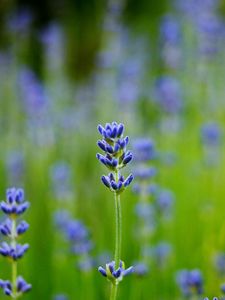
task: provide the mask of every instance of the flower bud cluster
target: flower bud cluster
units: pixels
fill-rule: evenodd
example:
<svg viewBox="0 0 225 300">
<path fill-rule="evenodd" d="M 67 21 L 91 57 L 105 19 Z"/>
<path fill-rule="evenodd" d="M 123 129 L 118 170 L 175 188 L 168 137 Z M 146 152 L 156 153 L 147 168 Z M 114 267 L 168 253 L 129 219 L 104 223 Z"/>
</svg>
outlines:
<svg viewBox="0 0 225 300">
<path fill-rule="evenodd" d="M 71 252 L 76 255 L 77 259 L 77 265 L 78 269 L 86 272 L 92 269 L 94 264 L 94 261 L 91 255 L 91 252 L 93 248 L 93 243 L 90 238 L 90 235 L 87 228 L 80 220 L 72 219 L 66 211 L 58 211 L 55 216 L 56 225 L 61 231 L 65 238 L 69 243 Z"/>
<path fill-rule="evenodd" d="M 203 292 L 203 280 L 201 272 L 197 269 L 193 269 L 195 270 L 181 270 L 177 275 L 177 282 L 181 290 L 182 294 L 186 297 L 188 297 L 196 295 L 201 295 Z"/>
<path fill-rule="evenodd" d="M 7 190 L 6 194 L 7 198 L 6 201 L 2 201 L 0 205 L 1 210 L 7 215 L 12 218 L 16 217 L 20 215 L 26 211 L 29 206 L 29 204 L 28 202 L 24 202 L 24 193 L 22 189 L 19 189 L 11 188 Z"/>
<path fill-rule="evenodd" d="M 119 267 L 116 270 L 115 265 L 115 261 L 111 261 L 111 262 L 106 264 L 106 268 L 104 270 L 104 268 L 100 266 L 98 269 L 99 272 L 110 281 L 115 285 L 117 285 L 121 280 L 122 282 L 123 277 L 128 275 L 133 272 L 133 268 L 132 266 L 126 269 L 125 270 L 125 265 L 123 261 L 120 261 Z"/>
<path fill-rule="evenodd" d="M 125 179 L 123 175 L 118 174 L 120 169 L 124 167 L 131 161 L 133 156 L 131 152 L 126 150 L 126 147 L 129 141 L 128 135 L 123 139 L 124 125 L 122 124 L 118 124 L 115 122 L 110 123 L 106 123 L 105 127 L 98 125 L 98 132 L 102 135 L 103 139 L 98 141 L 98 145 L 103 152 L 104 150 L 104 155 L 97 153 L 97 159 L 111 171 L 107 176 L 102 176 L 102 180 L 103 184 L 113 192 L 120 193 L 125 190 L 126 187 L 129 186 L 133 179 L 133 175 L 131 174 Z"/>
<path fill-rule="evenodd" d="M 31 285 L 26 282 L 21 275 L 17 278 L 16 285 L 17 296 L 19 296 L 28 291 L 31 289 Z M 0 280 L 0 286 L 3 290 L 6 295 L 11 296 L 13 295 L 12 290 L 12 285 L 10 281 L 6 280 L 7 281 Z"/>
<path fill-rule="evenodd" d="M 28 244 L 21 244 L 17 243 L 17 238 L 28 230 L 29 226 L 27 222 L 22 220 L 17 222 L 17 218 L 26 211 L 29 206 L 29 202 L 24 201 L 24 191 L 21 189 L 11 188 L 6 191 L 6 201 L 2 201 L 0 204 L 0 207 L 3 213 L 7 215 L 7 217 L 0 225 L 0 231 L 2 235 L 8 238 L 9 242 L 3 241 L 0 245 L 0 254 L 5 257 L 9 258 L 12 264 L 15 264 L 17 260 L 23 257 L 24 253 L 28 250 L 29 246 Z M 25 292 L 31 289 L 31 285 L 27 283 L 20 275 L 19 277 L 15 278 L 15 282 L 0 280 L 0 286 L 3 290 L 6 295 L 16 298 Z"/>
</svg>

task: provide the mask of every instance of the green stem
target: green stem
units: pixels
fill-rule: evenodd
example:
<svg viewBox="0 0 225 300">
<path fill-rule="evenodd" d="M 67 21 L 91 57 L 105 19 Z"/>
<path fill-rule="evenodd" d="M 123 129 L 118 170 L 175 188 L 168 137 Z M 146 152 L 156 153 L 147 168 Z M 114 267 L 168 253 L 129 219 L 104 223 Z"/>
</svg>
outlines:
<svg viewBox="0 0 225 300">
<path fill-rule="evenodd" d="M 119 268 L 120 261 L 121 257 L 121 253 L 122 235 L 122 215 L 121 210 L 120 195 L 115 192 L 114 194 L 115 206 L 115 218 L 116 222 L 115 243 L 115 252 L 114 257 L 115 265 L 115 269 Z M 117 285 L 112 283 L 111 288 L 110 300 L 116 300 L 117 296 L 117 289 L 118 289 Z M 115 177 L 117 183 L 119 176 L 119 172 L 117 171 L 115 171 Z"/>
<path fill-rule="evenodd" d="M 113 284 L 112 283 L 111 288 L 110 300 L 116 300 L 117 294 L 117 285 Z"/>
<path fill-rule="evenodd" d="M 116 192 L 114 195 L 115 199 L 115 203 L 116 221 L 116 229 L 115 246 L 115 253 L 114 257 L 115 263 L 115 268 L 117 269 L 119 266 L 120 261 L 121 257 L 121 252 L 122 234 L 122 216 L 121 211 L 120 194 L 119 196 Z"/>
<path fill-rule="evenodd" d="M 17 299 L 17 261 L 12 260 L 12 297 L 13 299 Z M 16 220 L 14 219 L 12 219 L 12 226 L 11 239 L 11 243 L 12 247 L 16 248 L 16 235 L 17 237 L 16 228 Z"/>
</svg>

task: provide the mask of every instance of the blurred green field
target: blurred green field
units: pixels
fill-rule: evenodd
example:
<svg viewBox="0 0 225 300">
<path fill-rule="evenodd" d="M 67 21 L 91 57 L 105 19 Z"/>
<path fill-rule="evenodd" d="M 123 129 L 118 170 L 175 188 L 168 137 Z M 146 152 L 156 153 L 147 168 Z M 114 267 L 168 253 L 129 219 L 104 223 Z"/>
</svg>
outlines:
<svg viewBox="0 0 225 300">
<path fill-rule="evenodd" d="M 151 239 L 152 246 L 161 241 L 165 241 L 171 244 L 171 252 L 162 269 L 152 260 L 150 264 L 150 271 L 147 276 L 139 277 L 134 274 L 124 279 L 120 285 L 118 299 L 141 300 L 166 300 L 183 299 L 175 280 L 177 271 L 184 269 L 200 269 L 203 275 L 204 291 L 202 295 L 191 300 L 222 295 L 219 288 L 225 278 L 219 277 L 214 265 L 215 254 L 225 251 L 225 225 L 224 221 L 225 177 L 224 125 L 225 119 L 225 64 L 224 39 L 221 39 L 218 52 L 209 57 L 198 54 L 196 30 L 182 13 L 175 11 L 175 16 L 181 25 L 182 37 L 180 45 L 181 57 L 179 67 L 172 68 L 164 63 L 159 53 L 161 49 L 158 26 L 154 39 L 149 41 L 149 36 L 143 35 L 123 25 L 121 36 L 118 28 L 112 30 L 106 26 L 102 33 L 102 42 L 99 53 L 108 52 L 113 59 L 109 66 L 97 62 L 92 75 L 82 82 L 69 80 L 66 71 L 66 54 L 70 49 L 65 47 L 63 26 L 55 29 L 60 29 L 58 38 L 46 42 L 43 62 L 43 79 L 40 90 L 41 110 L 30 102 L 31 110 L 27 107 L 34 92 L 25 81 L 21 81 L 21 72 L 30 68 L 23 64 L 23 55 L 27 54 L 26 34 L 10 36 L 11 40 L 9 49 L 2 51 L 0 73 L 0 134 L 1 138 L 0 157 L 0 190 L 1 200 L 5 199 L 5 190 L 12 186 L 24 188 L 26 199 L 32 204 L 24 217 L 30 224 L 30 230 L 22 237 L 22 241 L 30 244 L 30 250 L 18 264 L 19 273 L 32 285 L 32 290 L 22 297 L 34 300 L 53 299 L 54 295 L 65 294 L 70 299 L 109 299 L 110 284 L 99 274 L 96 266 L 87 272 L 76 269 L 77 256 L 70 252 L 69 245 L 54 224 L 54 213 L 58 210 L 67 209 L 73 218 L 80 220 L 87 226 L 94 245 L 91 255 L 96 257 L 105 252 L 110 253 L 112 259 L 114 251 L 114 206 L 113 195 L 101 184 L 100 177 L 108 172 L 99 164 L 96 158 L 98 134 L 96 125 L 114 121 L 124 123 L 126 133 L 130 139 L 130 150 L 134 140 L 139 137 L 151 138 L 155 144 L 157 157 L 149 163 L 157 168 L 157 173 L 153 180 L 158 185 L 172 191 L 175 197 L 170 220 L 160 220 Z M 135 234 L 137 219 L 134 208 L 139 198 L 130 188 L 122 194 L 123 233 L 122 258 L 128 267 L 138 260 L 141 245 Z M 174 76 L 179 81 L 182 88 L 182 109 L 174 114 L 163 111 L 155 99 L 154 86 L 156 78 L 163 76 Z M 136 59 L 141 59 L 141 70 L 137 75 L 140 92 L 135 100 L 118 99 L 118 85 L 127 78 L 119 69 L 126 61 L 127 65 Z M 68 199 L 56 199 L 51 177 L 51 169 L 57 162 L 64 162 L 71 167 L 71 184 Z M 211 121 L 216 122 L 221 130 L 220 144 L 208 149 L 201 139 L 201 131 L 203 124 Z M 0 257 L 0 278 L 9 279 L 11 275 L 10 262 Z M 22 154 L 22 169 L 9 165 L 9 159 L 16 153 Z M 125 174 L 134 171 L 135 163 L 131 163 Z M 208 156 L 212 150 L 214 158 L 210 164 L 207 160 Z M 0 299 L 8 299 L 1 291 Z M 105 14 L 106 21 L 113 16 Z M 24 101 L 24 89 L 28 96 Z"/>
</svg>

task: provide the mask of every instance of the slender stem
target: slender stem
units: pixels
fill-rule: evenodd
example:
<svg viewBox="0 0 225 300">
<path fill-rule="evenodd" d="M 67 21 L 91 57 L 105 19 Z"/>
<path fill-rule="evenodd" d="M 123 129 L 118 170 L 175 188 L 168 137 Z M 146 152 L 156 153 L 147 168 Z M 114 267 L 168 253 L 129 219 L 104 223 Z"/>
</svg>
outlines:
<svg viewBox="0 0 225 300">
<path fill-rule="evenodd" d="M 120 195 L 115 192 L 114 194 L 115 206 L 115 221 L 116 225 L 115 236 L 115 252 L 114 256 L 115 264 L 115 269 L 119 268 L 121 256 L 122 233 L 122 216 L 120 199 Z M 110 300 L 116 300 L 117 296 L 117 289 L 118 289 L 117 285 L 112 283 L 111 288 Z M 115 171 L 115 177 L 117 183 L 119 176 L 119 172 L 117 171 Z"/>
<path fill-rule="evenodd" d="M 117 294 L 117 288 L 118 286 L 114 284 L 113 285 L 112 283 L 111 288 L 110 300 L 116 300 Z"/>
<path fill-rule="evenodd" d="M 115 253 L 114 257 L 115 263 L 115 268 L 117 269 L 119 266 L 121 255 L 122 234 L 122 217 L 121 210 L 120 197 L 121 196 L 116 193 L 114 195 L 115 199 L 115 203 L 116 221 L 116 229 L 115 246 Z"/>
<path fill-rule="evenodd" d="M 12 297 L 13 299 L 17 299 L 17 282 L 16 284 L 17 278 L 17 261 L 12 260 Z M 16 235 L 17 237 L 16 228 L 16 221 L 13 217 L 12 222 L 11 240 L 11 244 L 13 248 L 16 248 Z"/>
</svg>

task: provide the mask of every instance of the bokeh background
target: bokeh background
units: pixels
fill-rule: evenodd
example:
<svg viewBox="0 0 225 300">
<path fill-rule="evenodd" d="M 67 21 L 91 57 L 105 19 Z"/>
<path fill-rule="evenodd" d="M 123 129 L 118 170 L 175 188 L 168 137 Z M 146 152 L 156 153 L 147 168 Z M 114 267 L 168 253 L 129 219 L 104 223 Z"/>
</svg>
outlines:
<svg viewBox="0 0 225 300">
<path fill-rule="evenodd" d="M 155 154 L 145 163 L 155 168 L 155 175 L 143 181 L 152 187 L 146 196 L 147 214 L 140 213 L 137 206 L 141 199 L 136 184 L 141 185 L 138 178 L 122 196 L 123 222 L 123 237 L 122 258 L 128 265 L 135 265 L 145 257 L 145 271 L 137 272 L 126 278 L 120 285 L 118 299 L 140 300 L 151 299 L 171 300 L 184 298 L 177 279 L 180 270 L 198 270 L 201 274 L 203 289 L 199 296 L 195 296 L 195 285 L 191 290 L 191 299 L 201 299 L 205 296 L 220 296 L 225 272 L 225 225 L 224 221 L 225 177 L 224 133 L 225 111 L 225 2 L 221 0 L 166 0 L 156 1 L 141 0 L 113 1 L 98 0 L 80 1 L 70 0 L 27 1 L 0 0 L 0 135 L 1 139 L 0 156 L 0 197 L 5 200 L 5 189 L 12 186 L 24 188 L 26 197 L 32 205 L 25 216 L 31 227 L 21 241 L 30 243 L 30 250 L 19 263 L 19 271 L 32 285 L 32 290 L 23 298 L 35 300 L 53 299 L 60 294 L 71 299 L 109 299 L 109 284 L 97 271 L 98 265 L 103 265 L 113 258 L 114 244 L 114 206 L 113 195 L 101 184 L 100 177 L 107 172 L 96 159 L 98 134 L 96 125 L 114 121 L 123 122 L 130 139 L 130 149 L 135 151 L 135 142 L 138 138 L 151 139 Z M 79 250 L 70 235 L 78 221 L 85 237 Z M 10 279 L 10 263 L 0 258 L 0 279 Z M 137 151 L 133 161 L 125 172 L 135 172 L 139 155 Z M 159 212 L 154 209 L 160 195 L 164 195 Z M 63 226 L 69 219 L 72 224 L 67 232 Z M 1 299 L 8 299 L 1 291 Z"/>
</svg>

